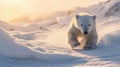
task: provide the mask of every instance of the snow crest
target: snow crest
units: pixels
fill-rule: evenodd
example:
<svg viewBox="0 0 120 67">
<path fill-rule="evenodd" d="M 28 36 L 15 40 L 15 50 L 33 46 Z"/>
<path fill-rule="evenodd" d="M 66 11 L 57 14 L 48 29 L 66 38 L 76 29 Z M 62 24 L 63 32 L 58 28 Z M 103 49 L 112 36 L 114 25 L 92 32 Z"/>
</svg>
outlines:
<svg viewBox="0 0 120 67">
<path fill-rule="evenodd" d="M 115 5 L 120 1 L 120 0 L 111 0 L 106 2 L 105 2 L 91 6 L 87 8 L 78 8 L 71 10 L 73 11 L 65 12 L 60 12 L 56 13 L 50 18 L 42 21 L 38 21 L 28 25 L 22 26 L 11 25 L 11 24 L 1 21 L 0 22 L 0 65 L 3 67 L 78 67 L 82 66 L 87 67 L 119 67 L 120 65 L 120 52 L 119 54 L 120 49 L 119 45 L 120 41 L 120 35 L 119 37 L 120 31 L 120 23 L 119 10 L 116 13 L 116 9 L 120 9 L 119 8 L 119 5 Z M 77 13 L 82 12 L 86 12 L 97 16 L 97 30 L 99 37 L 98 48 L 95 48 L 97 49 L 87 51 L 79 49 L 72 50 L 68 44 L 66 42 L 66 38 L 68 26 L 69 22 L 73 16 Z M 108 14 L 107 16 L 105 15 Z"/>
</svg>

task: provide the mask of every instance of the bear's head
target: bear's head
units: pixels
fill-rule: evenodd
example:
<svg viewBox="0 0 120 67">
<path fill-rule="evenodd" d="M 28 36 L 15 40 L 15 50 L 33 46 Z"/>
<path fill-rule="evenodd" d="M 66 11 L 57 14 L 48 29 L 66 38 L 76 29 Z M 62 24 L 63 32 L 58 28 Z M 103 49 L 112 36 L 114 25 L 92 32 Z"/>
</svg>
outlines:
<svg viewBox="0 0 120 67">
<path fill-rule="evenodd" d="M 85 35 L 89 34 L 91 31 L 92 30 L 94 29 L 96 25 L 95 20 L 96 22 L 96 16 L 86 15 L 81 15 L 83 16 L 79 15 L 77 15 L 75 16 L 76 20 L 76 25 L 79 30 Z"/>
</svg>

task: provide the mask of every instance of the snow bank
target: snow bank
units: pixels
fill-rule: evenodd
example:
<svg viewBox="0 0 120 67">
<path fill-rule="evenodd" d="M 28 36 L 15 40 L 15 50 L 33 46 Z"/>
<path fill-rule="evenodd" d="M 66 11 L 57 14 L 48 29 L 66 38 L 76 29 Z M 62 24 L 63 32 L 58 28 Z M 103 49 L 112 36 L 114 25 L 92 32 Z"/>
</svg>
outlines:
<svg viewBox="0 0 120 67">
<path fill-rule="evenodd" d="M 40 23 L 42 22 L 39 22 L 39 25 L 37 22 L 32 24 L 33 23 L 30 24 L 21 26 L 10 24 L 6 22 L 0 21 L 0 27 L 1 27 L 8 31 L 15 31 L 28 32 L 39 31 L 37 30 L 42 31 L 43 31 L 43 30 L 43 28 L 46 29 L 46 30 L 44 30 L 45 31 L 48 29 L 45 28 L 44 27 L 41 29 L 41 27 Z M 45 23 L 44 22 L 44 24 L 45 24 Z"/>
<path fill-rule="evenodd" d="M 96 7 L 96 5 L 86 8 L 83 9 L 83 11 L 96 15 L 97 15 L 98 19 L 97 20 L 97 30 L 99 37 L 99 44 L 97 49 L 92 50 L 88 51 L 76 49 L 75 50 L 71 50 L 66 42 L 66 38 L 68 25 L 70 20 L 74 15 L 77 11 L 78 14 L 79 10 L 79 9 L 78 9 L 69 15 L 62 13 L 64 14 L 59 13 L 57 16 L 56 14 L 51 18 L 44 20 L 43 23 L 40 21 L 34 23 L 30 25 L 24 26 L 20 26 L 12 25 L 5 23 L 1 21 L 0 24 L 1 28 L 0 29 L 0 65 L 2 65 L 2 67 L 49 67 L 77 67 L 84 66 L 88 67 L 90 66 L 95 67 L 99 66 L 98 67 L 102 66 L 103 67 L 107 67 L 120 66 L 120 52 L 119 54 L 120 48 L 119 46 L 120 40 L 119 32 L 120 28 L 120 20 L 118 15 L 118 17 L 114 16 L 109 17 L 111 16 L 105 17 L 104 15 L 109 8 L 112 8 L 113 5 L 119 1 L 120 0 L 111 0 L 111 1 L 98 4 Z M 12 32 L 8 33 L 9 28 L 13 28 L 16 29 Z M 10 64 L 7 60 L 9 59 L 14 59 L 14 61 L 10 61 Z M 82 8 L 80 9 L 81 11 L 82 9 Z M 3 55 L 4 57 L 4 58 L 2 57 Z"/>
<path fill-rule="evenodd" d="M 14 38 L 11 36 L 6 32 L 2 29 L 0 27 L 0 55 L 12 58 L 16 58 L 20 59 L 18 58 L 24 59 L 33 58 L 37 58 L 37 55 L 40 54 L 27 47 L 23 45 L 16 42 L 15 43 L 15 38 Z"/>
</svg>

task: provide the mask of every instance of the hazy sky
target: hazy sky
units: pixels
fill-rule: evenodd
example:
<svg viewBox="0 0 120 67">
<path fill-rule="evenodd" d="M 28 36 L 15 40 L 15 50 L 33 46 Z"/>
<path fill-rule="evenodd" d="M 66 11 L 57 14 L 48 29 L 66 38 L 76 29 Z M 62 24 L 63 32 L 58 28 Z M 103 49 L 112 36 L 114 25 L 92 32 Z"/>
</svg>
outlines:
<svg viewBox="0 0 120 67">
<path fill-rule="evenodd" d="M 35 15 L 39 15 L 44 16 L 50 13 L 52 13 L 56 11 L 62 10 L 66 10 L 71 9 L 71 8 L 80 6 L 81 7 L 85 7 L 89 6 L 93 4 L 97 4 L 98 2 L 107 1 L 105 0 L 0 0 L 0 19 L 5 20 L 10 20 L 16 17 L 21 16 L 25 14 Z"/>
</svg>

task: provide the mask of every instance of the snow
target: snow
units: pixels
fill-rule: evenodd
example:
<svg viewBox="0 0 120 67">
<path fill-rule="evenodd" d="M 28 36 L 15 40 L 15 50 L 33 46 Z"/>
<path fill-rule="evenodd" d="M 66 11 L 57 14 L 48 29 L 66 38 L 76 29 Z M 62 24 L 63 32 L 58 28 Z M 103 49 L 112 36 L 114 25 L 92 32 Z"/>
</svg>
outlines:
<svg viewBox="0 0 120 67">
<path fill-rule="evenodd" d="M 107 3 L 105 2 L 101 3 L 96 6 L 96 5 L 91 6 L 87 8 L 79 8 L 75 11 L 69 15 L 62 13 L 56 13 L 55 12 L 54 17 L 41 21 L 38 21 L 27 25 L 21 26 L 14 25 L 1 21 L 0 22 L 0 66 L 3 67 L 120 67 L 120 44 L 119 46 L 120 40 L 120 35 L 119 37 L 120 31 L 120 21 L 119 16 L 113 16 L 105 17 L 104 15 L 108 9 L 108 5 L 110 8 L 120 0 L 111 0 L 111 1 Z M 69 22 L 74 15 L 75 14 L 79 12 L 79 10 L 81 10 L 83 9 L 83 12 L 87 12 L 91 14 L 97 15 L 97 30 L 99 37 L 98 46 L 96 49 L 88 50 L 83 50 L 79 47 L 75 49 L 71 49 L 69 45 L 66 43 L 67 33 L 68 26 Z M 99 12 L 99 10 L 100 8 L 101 10 L 103 12 Z M 104 9 L 101 9 L 103 6 L 104 6 Z M 100 13 L 98 15 L 97 12 L 98 12 Z M 90 10 L 93 9 L 95 10 Z"/>
</svg>

